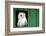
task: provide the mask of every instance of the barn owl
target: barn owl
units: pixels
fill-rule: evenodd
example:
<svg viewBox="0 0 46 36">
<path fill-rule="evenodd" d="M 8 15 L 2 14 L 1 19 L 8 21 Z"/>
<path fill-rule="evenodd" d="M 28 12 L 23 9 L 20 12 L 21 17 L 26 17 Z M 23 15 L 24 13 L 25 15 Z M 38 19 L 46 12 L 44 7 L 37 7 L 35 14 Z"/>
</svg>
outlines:
<svg viewBox="0 0 46 36">
<path fill-rule="evenodd" d="M 27 25 L 27 23 L 26 14 L 24 12 L 20 12 L 18 15 L 18 22 L 17 26 L 19 27 L 23 27 Z"/>
</svg>

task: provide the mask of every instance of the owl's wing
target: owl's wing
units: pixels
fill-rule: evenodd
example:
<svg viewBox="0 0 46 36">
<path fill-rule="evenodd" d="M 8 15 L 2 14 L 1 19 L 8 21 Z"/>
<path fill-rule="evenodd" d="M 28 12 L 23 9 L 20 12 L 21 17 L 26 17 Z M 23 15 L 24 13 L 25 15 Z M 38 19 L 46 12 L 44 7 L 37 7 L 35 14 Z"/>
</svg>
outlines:
<svg viewBox="0 0 46 36">
<path fill-rule="evenodd" d="M 18 20 L 17 26 L 20 26 L 20 21 Z"/>
<path fill-rule="evenodd" d="M 27 19 L 25 22 L 25 25 L 27 25 Z"/>
</svg>

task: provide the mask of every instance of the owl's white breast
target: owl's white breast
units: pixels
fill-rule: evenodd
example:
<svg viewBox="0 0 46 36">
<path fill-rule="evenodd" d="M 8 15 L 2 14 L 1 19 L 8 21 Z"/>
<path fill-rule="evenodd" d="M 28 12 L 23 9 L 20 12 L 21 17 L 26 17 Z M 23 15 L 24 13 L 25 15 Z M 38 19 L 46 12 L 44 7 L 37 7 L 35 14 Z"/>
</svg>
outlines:
<svg viewBox="0 0 46 36">
<path fill-rule="evenodd" d="M 27 24 L 27 22 L 26 18 L 22 18 L 24 19 L 19 19 L 18 22 L 18 26 L 23 26 Z"/>
</svg>

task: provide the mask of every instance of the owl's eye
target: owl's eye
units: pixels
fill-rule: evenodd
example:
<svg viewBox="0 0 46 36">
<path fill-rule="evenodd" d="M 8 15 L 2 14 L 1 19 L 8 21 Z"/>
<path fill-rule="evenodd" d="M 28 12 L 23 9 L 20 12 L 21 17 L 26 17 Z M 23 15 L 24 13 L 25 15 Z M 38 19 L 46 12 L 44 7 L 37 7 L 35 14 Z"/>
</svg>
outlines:
<svg viewBox="0 0 46 36">
<path fill-rule="evenodd" d="M 20 16 L 22 16 L 21 14 Z"/>
</svg>

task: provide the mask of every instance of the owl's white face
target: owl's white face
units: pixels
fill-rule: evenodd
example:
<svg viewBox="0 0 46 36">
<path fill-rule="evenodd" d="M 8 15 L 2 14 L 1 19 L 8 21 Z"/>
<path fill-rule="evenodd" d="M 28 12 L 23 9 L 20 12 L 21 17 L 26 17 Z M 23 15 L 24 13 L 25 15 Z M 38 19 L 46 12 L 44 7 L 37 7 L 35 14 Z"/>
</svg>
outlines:
<svg viewBox="0 0 46 36">
<path fill-rule="evenodd" d="M 18 15 L 18 19 L 22 19 L 26 17 L 24 16 L 27 15 L 23 12 L 20 12 Z"/>
</svg>

